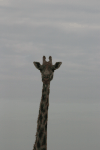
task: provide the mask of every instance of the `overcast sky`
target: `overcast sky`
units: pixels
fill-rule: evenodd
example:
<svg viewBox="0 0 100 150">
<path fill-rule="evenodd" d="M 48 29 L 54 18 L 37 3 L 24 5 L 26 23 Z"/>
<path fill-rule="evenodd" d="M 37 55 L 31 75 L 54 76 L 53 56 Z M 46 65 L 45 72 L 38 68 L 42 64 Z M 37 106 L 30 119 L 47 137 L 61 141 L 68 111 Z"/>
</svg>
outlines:
<svg viewBox="0 0 100 150">
<path fill-rule="evenodd" d="M 36 125 L 41 97 L 42 91 L 42 83 L 40 71 L 35 68 L 33 61 L 36 61 L 42 63 L 43 56 L 46 56 L 46 61 L 49 61 L 49 56 L 52 56 L 52 60 L 53 64 L 60 61 L 62 64 L 59 69 L 54 71 L 54 77 L 50 84 L 48 131 L 48 150 L 54 149 L 61 150 L 61 149 L 66 150 L 99 150 L 100 148 L 100 95 L 100 0 L 32 0 L 0 0 L 0 112 L 0 118 L 1 122 L 0 129 L 0 149 L 5 150 L 5 149 L 12 150 L 24 150 L 31 149 L 35 141 Z"/>
</svg>

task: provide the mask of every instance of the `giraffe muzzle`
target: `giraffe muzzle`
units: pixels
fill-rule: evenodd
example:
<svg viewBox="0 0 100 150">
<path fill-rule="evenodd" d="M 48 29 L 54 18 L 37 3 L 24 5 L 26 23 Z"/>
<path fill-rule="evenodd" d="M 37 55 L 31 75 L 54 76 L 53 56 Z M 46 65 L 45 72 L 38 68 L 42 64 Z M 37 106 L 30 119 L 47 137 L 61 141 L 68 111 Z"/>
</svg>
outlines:
<svg viewBox="0 0 100 150">
<path fill-rule="evenodd" d="M 46 79 L 46 81 L 50 79 L 48 78 L 44 78 L 45 81 Z"/>
</svg>

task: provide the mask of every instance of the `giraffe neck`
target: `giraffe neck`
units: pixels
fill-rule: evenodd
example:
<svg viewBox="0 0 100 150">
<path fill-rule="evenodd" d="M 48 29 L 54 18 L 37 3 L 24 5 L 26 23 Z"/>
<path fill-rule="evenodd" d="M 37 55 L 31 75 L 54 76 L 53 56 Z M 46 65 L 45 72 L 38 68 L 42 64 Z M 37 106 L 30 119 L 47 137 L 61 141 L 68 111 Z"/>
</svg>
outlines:
<svg viewBox="0 0 100 150">
<path fill-rule="evenodd" d="M 49 98 L 50 88 L 49 90 L 50 86 L 50 83 L 46 84 L 43 83 L 42 95 L 40 105 L 38 118 L 37 122 L 37 126 L 36 139 L 33 150 L 47 150 L 47 129 L 48 113 L 49 102 Z"/>
</svg>

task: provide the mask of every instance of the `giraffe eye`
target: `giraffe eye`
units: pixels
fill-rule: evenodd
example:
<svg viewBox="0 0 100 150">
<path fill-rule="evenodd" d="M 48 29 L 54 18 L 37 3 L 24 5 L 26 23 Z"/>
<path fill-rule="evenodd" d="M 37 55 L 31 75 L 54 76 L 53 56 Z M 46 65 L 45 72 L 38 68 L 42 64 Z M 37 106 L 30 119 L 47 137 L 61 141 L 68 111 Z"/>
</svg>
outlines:
<svg viewBox="0 0 100 150">
<path fill-rule="evenodd" d="M 52 68 L 53 73 L 54 71 L 54 69 Z"/>
<path fill-rule="evenodd" d="M 42 69 L 40 69 L 40 72 L 42 72 Z"/>
</svg>

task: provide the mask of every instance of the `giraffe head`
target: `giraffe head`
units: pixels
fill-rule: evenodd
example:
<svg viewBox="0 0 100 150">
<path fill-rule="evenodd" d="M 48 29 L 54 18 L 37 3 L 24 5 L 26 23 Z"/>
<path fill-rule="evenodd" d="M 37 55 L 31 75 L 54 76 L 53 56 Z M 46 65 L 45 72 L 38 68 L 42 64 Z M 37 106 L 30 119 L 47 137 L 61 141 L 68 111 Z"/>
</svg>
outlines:
<svg viewBox="0 0 100 150">
<path fill-rule="evenodd" d="M 55 65 L 52 65 L 52 58 L 53 57 L 49 56 L 49 60 L 48 63 L 45 59 L 47 58 L 44 56 L 43 57 L 43 64 L 42 65 L 38 62 L 33 62 L 35 66 L 38 70 L 40 70 L 42 77 L 42 82 L 45 84 L 51 83 L 50 82 L 53 78 L 54 70 L 58 69 L 62 63 L 63 62 L 56 62 Z"/>
</svg>

